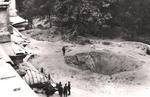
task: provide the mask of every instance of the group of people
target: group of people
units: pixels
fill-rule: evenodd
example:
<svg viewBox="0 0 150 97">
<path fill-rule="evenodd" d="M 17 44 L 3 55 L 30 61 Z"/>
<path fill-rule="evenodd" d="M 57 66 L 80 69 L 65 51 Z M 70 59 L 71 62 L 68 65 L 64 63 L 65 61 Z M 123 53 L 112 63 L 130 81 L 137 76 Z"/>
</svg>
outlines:
<svg viewBox="0 0 150 97">
<path fill-rule="evenodd" d="M 68 83 L 65 84 L 64 87 L 63 87 L 61 82 L 59 82 L 56 86 L 56 87 L 58 90 L 58 92 L 60 96 L 61 97 L 64 95 L 64 97 L 68 97 L 66 96 L 71 95 L 71 85 L 69 80 Z"/>
</svg>

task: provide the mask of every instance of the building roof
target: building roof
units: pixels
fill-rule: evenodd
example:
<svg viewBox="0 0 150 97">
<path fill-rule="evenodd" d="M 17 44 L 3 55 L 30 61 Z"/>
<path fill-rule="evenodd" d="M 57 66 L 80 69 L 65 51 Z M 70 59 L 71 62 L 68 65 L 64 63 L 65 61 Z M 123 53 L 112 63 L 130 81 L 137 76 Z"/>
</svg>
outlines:
<svg viewBox="0 0 150 97">
<path fill-rule="evenodd" d="M 26 55 L 27 54 L 26 50 L 22 47 L 12 42 L 10 42 L 6 43 L 0 44 L 0 51 L 1 49 L 4 53 L 5 51 L 7 55 L 12 56 L 18 56 L 16 55 L 21 54 Z M 1 55 L 1 54 L 0 53 L 0 55 Z"/>
<path fill-rule="evenodd" d="M 0 52 L 1 50 L 0 55 L 0 59 L 6 60 L 5 61 L 5 62 L 9 62 L 13 64 L 12 60 L 10 58 L 7 54 L 1 44 L 0 47 Z"/>
<path fill-rule="evenodd" d="M 0 87 L 1 85 L 0 89 L 1 93 L 0 91 L 0 97 L 37 97 L 37 96 L 32 90 L 25 82 L 17 73 L 10 64 L 6 63 L 5 60 L 1 59 L 0 60 Z"/>
<path fill-rule="evenodd" d="M 21 23 L 25 23 L 26 21 L 26 20 L 19 16 L 12 16 L 14 17 L 10 17 L 10 21 L 12 24 L 13 25 L 20 24 Z"/>
<path fill-rule="evenodd" d="M 0 8 L 5 8 L 3 9 L 8 8 L 9 2 L 4 2 L 4 0 L 0 0 Z"/>
</svg>

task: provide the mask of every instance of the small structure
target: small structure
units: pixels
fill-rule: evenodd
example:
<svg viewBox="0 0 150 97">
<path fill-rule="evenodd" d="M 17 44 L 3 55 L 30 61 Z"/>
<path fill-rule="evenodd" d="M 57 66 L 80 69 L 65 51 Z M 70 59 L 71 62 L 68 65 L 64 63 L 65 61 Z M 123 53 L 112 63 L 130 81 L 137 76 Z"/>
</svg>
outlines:
<svg viewBox="0 0 150 97">
<path fill-rule="evenodd" d="M 0 60 L 0 87 L 1 85 L 0 90 L 1 91 L 0 94 L 1 97 L 37 97 L 37 96 L 27 84 L 22 79 L 12 67 L 9 63 L 5 63 L 7 62 L 2 58 Z M 3 57 L 2 55 L 1 57 Z"/>
<path fill-rule="evenodd" d="M 12 25 L 18 29 L 20 31 L 22 31 L 26 29 L 24 28 L 28 25 L 28 21 L 17 15 L 16 2 L 16 0 L 10 0 L 9 3 L 10 3 L 9 10 L 9 17 L 10 15 L 9 19 L 11 24 Z"/>
</svg>

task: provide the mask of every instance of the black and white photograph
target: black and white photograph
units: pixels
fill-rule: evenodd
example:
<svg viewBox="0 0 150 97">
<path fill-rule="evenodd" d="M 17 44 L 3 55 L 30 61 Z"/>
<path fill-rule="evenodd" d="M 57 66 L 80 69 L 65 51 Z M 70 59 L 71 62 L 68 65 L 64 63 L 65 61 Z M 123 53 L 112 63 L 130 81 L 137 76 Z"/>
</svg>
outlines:
<svg viewBox="0 0 150 97">
<path fill-rule="evenodd" d="M 0 97 L 150 97 L 150 0 L 0 0 Z"/>
</svg>

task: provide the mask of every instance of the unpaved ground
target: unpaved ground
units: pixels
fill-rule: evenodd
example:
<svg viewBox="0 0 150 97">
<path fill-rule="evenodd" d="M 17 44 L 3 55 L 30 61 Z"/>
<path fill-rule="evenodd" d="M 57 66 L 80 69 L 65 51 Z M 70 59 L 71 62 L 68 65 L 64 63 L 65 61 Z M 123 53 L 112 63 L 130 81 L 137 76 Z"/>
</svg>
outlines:
<svg viewBox="0 0 150 97">
<path fill-rule="evenodd" d="M 127 42 L 128 43 L 123 43 L 124 45 L 120 47 L 121 46 L 103 46 L 104 48 L 113 50 L 115 52 L 127 55 L 132 56 L 138 60 L 142 61 L 144 65 L 140 68 L 140 69 L 128 72 L 124 72 L 113 75 L 113 77 L 111 76 L 93 73 L 92 72 L 87 70 L 83 71 L 73 67 L 66 65 L 64 61 L 64 58 L 61 51 L 62 46 L 66 45 L 67 43 L 60 41 L 53 42 L 41 41 L 37 41 L 33 39 L 31 39 L 31 43 L 27 48 L 28 50 L 36 55 L 34 59 L 30 62 L 37 68 L 44 67 L 47 73 L 50 73 L 52 77 L 55 82 L 59 82 L 61 81 L 64 85 L 67 81 L 71 81 L 72 87 L 72 95 L 69 97 L 135 97 L 149 97 L 150 93 L 149 81 L 150 77 L 150 68 L 149 70 L 150 60 L 149 62 L 150 57 L 149 55 L 145 55 L 144 51 L 140 48 L 135 46 L 134 45 Z M 51 97 L 59 97 L 57 93 Z M 99 46 L 102 47 L 102 46 L 103 45 Z M 40 96 L 43 97 L 43 96 L 44 95 Z"/>
</svg>

